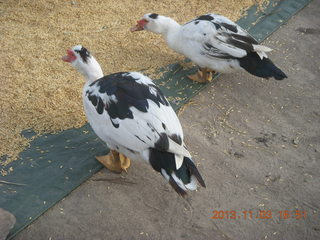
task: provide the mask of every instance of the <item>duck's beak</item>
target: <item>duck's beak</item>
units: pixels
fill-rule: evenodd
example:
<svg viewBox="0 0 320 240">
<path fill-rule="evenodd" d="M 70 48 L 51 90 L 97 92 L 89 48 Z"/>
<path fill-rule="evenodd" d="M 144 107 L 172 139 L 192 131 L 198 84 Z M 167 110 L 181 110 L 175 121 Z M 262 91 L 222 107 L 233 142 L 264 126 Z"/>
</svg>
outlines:
<svg viewBox="0 0 320 240">
<path fill-rule="evenodd" d="M 70 49 L 67 50 L 67 55 L 62 57 L 62 60 L 66 62 L 70 62 L 69 63 L 73 62 L 76 58 L 72 50 Z"/>
<path fill-rule="evenodd" d="M 149 22 L 148 21 L 144 19 L 140 19 L 142 20 L 137 21 L 137 25 L 133 26 L 135 27 L 130 28 L 131 33 L 132 32 L 144 30 L 145 25 Z"/>
<path fill-rule="evenodd" d="M 144 30 L 144 28 L 140 26 L 138 24 L 136 25 L 131 28 L 130 29 L 131 32 L 139 31 Z"/>
</svg>

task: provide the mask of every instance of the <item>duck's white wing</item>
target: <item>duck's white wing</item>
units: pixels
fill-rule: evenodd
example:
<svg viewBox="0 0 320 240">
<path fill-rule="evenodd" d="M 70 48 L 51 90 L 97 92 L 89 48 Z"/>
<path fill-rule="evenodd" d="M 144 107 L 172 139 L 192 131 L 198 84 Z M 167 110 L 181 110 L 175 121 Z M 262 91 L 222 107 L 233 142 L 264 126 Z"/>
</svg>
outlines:
<svg viewBox="0 0 320 240">
<path fill-rule="evenodd" d="M 86 88 L 85 93 L 85 107 L 92 110 L 86 110 L 88 117 L 90 123 L 100 137 L 107 142 L 111 140 L 113 145 L 120 145 L 132 151 L 140 152 L 150 148 L 155 148 L 159 150 L 166 151 L 186 156 L 190 156 L 189 152 L 183 147 L 183 132 L 179 121 L 174 111 L 158 87 L 147 77 L 139 73 L 132 72 L 130 73 L 118 73 L 110 75 L 98 80 Z"/>
<path fill-rule="evenodd" d="M 199 42 L 201 46 L 200 50 L 201 54 L 210 57 L 226 59 L 239 58 L 246 56 L 248 52 L 255 51 L 258 44 L 258 42 L 244 30 L 239 26 L 227 18 L 220 15 L 212 14 L 206 14 L 208 15 L 203 15 L 187 23 L 183 26 L 182 31 L 183 38 Z"/>
</svg>

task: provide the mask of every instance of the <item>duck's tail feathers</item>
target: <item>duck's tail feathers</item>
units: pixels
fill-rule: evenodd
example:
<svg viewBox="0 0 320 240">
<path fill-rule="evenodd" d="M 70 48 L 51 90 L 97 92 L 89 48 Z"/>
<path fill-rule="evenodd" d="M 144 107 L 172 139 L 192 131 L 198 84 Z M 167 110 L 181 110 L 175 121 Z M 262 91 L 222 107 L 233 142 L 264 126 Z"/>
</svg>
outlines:
<svg viewBox="0 0 320 240">
<path fill-rule="evenodd" d="M 197 168 L 191 158 L 187 157 L 183 157 L 183 163 L 179 169 L 176 168 L 176 163 L 175 158 L 178 156 L 172 153 L 160 151 L 156 149 L 150 149 L 150 163 L 154 170 L 160 172 L 165 179 L 166 179 L 176 192 L 182 196 L 184 196 L 187 194 L 187 190 L 197 190 L 197 183 L 199 183 L 202 187 L 206 187 L 205 183 Z"/>
<path fill-rule="evenodd" d="M 272 49 L 268 47 L 261 45 L 257 45 L 253 44 L 253 50 L 259 55 L 260 59 L 267 58 L 268 58 L 267 54 L 265 53 L 268 52 L 272 51 Z"/>
<path fill-rule="evenodd" d="M 256 76 L 269 79 L 268 78 L 272 77 L 276 79 L 277 80 L 282 80 L 288 76 L 284 73 L 284 72 L 274 65 L 274 63 L 268 58 L 263 58 L 262 60 L 256 52 L 251 52 L 245 57 L 238 59 L 241 67 L 247 71 L 248 72 Z"/>
</svg>

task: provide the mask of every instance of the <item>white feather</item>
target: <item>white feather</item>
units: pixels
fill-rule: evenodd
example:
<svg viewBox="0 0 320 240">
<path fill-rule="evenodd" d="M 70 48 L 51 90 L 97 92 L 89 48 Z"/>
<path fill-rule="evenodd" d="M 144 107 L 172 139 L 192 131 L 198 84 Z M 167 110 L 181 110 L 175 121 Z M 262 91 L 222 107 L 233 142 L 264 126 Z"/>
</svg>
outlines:
<svg viewBox="0 0 320 240">
<path fill-rule="evenodd" d="M 263 57 L 268 58 L 267 54 L 265 53 L 268 52 L 272 51 L 272 49 L 268 47 L 261 45 L 257 45 L 253 44 L 253 48 L 256 53 L 258 54 L 261 59 L 265 58 Z"/>
<path fill-rule="evenodd" d="M 189 158 L 191 158 L 191 156 L 189 152 L 181 145 L 180 145 L 169 138 L 169 149 L 168 151 L 173 153 L 185 156 Z"/>
<path fill-rule="evenodd" d="M 183 155 L 176 154 L 175 157 L 175 161 L 177 171 L 181 166 L 182 166 L 184 157 Z"/>
<path fill-rule="evenodd" d="M 190 181 L 190 183 L 185 185 L 186 188 L 190 190 L 196 190 L 197 188 L 197 184 L 198 182 L 195 176 L 193 175 L 192 174 Z"/>
<path fill-rule="evenodd" d="M 169 176 L 165 170 L 161 168 L 161 172 L 164 178 L 168 181 L 169 181 Z"/>
</svg>

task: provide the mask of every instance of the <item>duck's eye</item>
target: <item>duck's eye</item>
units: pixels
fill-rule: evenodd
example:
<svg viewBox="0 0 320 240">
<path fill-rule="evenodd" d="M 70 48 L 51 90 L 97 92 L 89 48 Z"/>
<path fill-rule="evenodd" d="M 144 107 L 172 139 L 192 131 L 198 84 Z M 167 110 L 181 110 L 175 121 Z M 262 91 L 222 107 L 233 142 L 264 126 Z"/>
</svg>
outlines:
<svg viewBox="0 0 320 240">
<path fill-rule="evenodd" d="M 155 19 L 159 16 L 158 14 L 154 13 L 153 13 L 149 15 L 150 18 Z"/>
</svg>

